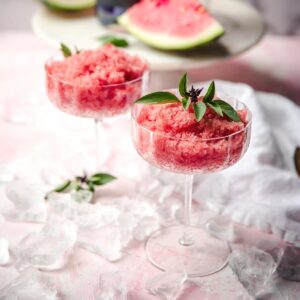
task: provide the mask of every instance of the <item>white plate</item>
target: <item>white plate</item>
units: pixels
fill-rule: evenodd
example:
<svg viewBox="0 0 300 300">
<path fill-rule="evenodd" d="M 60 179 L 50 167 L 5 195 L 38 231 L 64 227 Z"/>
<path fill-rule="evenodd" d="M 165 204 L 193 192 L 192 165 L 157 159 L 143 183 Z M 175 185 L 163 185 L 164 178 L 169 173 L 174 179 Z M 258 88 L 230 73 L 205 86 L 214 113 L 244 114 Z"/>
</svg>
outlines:
<svg viewBox="0 0 300 300">
<path fill-rule="evenodd" d="M 206 65 L 214 63 L 222 59 L 231 57 L 245 51 L 257 43 L 263 35 L 264 27 L 262 19 L 259 13 L 251 6 L 240 0 L 211 0 L 211 6 L 214 14 L 225 27 L 226 33 L 219 41 L 192 51 L 179 52 L 161 51 L 151 48 L 140 42 L 132 36 L 122 33 L 130 42 L 129 52 L 137 54 L 142 56 L 149 61 L 153 70 L 175 70 L 197 68 Z M 51 45 L 58 48 L 61 41 L 69 45 L 75 45 L 79 48 L 95 48 L 101 46 L 96 38 L 111 31 L 100 24 L 96 16 L 92 15 L 82 15 L 66 13 L 55 13 L 43 7 L 36 12 L 32 19 L 32 26 L 35 33 L 44 40 Z"/>
</svg>

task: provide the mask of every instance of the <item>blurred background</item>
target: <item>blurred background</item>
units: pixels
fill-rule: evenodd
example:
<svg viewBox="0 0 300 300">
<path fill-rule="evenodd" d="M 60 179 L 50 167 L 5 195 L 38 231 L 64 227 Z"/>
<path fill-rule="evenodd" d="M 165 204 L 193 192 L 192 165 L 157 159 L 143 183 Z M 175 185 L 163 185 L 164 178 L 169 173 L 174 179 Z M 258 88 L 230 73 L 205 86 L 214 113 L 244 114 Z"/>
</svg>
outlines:
<svg viewBox="0 0 300 300">
<path fill-rule="evenodd" d="M 281 35 L 295 35 L 300 33 L 300 0 L 284 0 L 286 1 L 278 0 L 239 0 L 242 1 L 247 1 L 257 8 L 263 15 L 269 31 L 271 33 Z M 1 30 L 8 29 L 27 30 L 31 30 L 30 23 L 31 17 L 34 12 L 40 5 L 39 0 L 1 0 L 0 21 L 0 26 Z"/>
<path fill-rule="evenodd" d="M 298 82 L 300 78 L 300 61 L 297 54 L 300 50 L 300 0 L 287 0 L 283 1 L 279 0 L 236 0 L 247 2 L 254 6 L 263 16 L 264 21 L 266 25 L 266 34 L 259 43 L 241 55 L 226 60 L 207 67 L 202 67 L 191 71 L 191 75 L 192 81 L 205 80 L 216 78 L 232 81 L 237 81 L 249 84 L 258 90 L 277 93 L 285 96 L 300 105 L 300 87 Z M 15 47 L 22 47 L 24 51 L 38 46 L 49 47 L 45 42 L 34 36 L 31 27 L 31 19 L 34 13 L 42 6 L 41 1 L 33 0 L 1 0 L 0 21 L 0 33 L 2 37 L 2 43 L 0 52 L 21 51 Z M 160 88 L 161 78 L 172 77 L 168 72 L 162 73 L 161 71 L 159 76 L 155 78 L 151 88 L 155 89 Z M 173 82 L 172 80 L 165 88 L 171 87 L 177 81 L 178 71 Z M 11 35 L 17 31 L 18 35 Z M 4 47 L 4 43 L 10 43 Z M 14 45 L 10 42 L 14 40 Z"/>
</svg>

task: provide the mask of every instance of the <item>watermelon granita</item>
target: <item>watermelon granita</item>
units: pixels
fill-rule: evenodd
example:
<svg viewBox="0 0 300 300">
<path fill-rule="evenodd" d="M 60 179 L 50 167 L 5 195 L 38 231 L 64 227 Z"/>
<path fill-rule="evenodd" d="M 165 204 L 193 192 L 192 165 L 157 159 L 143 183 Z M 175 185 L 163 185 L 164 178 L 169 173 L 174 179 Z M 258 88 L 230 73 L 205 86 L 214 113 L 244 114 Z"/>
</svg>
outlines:
<svg viewBox="0 0 300 300">
<path fill-rule="evenodd" d="M 134 101 L 142 95 L 143 81 L 146 77 L 147 65 L 145 61 L 136 56 L 132 56 L 112 45 L 106 45 L 101 48 L 96 50 L 85 50 L 62 59 L 52 59 L 46 63 L 46 74 L 48 95 L 51 101 L 60 109 L 65 112 L 83 117 L 88 117 L 98 119 L 105 117 L 117 115 L 125 112 L 130 108 Z"/>
<path fill-rule="evenodd" d="M 146 161 L 160 168 L 174 172 L 186 174 L 205 173 L 221 170 L 230 166 L 238 161 L 247 149 L 249 143 L 250 129 L 246 108 L 237 110 L 241 122 L 234 122 L 225 116 L 221 117 L 208 107 L 205 114 L 200 122 L 196 122 L 192 106 L 186 112 L 180 103 L 167 104 L 134 106 L 133 115 L 133 133 L 135 145 L 138 152 Z"/>
</svg>

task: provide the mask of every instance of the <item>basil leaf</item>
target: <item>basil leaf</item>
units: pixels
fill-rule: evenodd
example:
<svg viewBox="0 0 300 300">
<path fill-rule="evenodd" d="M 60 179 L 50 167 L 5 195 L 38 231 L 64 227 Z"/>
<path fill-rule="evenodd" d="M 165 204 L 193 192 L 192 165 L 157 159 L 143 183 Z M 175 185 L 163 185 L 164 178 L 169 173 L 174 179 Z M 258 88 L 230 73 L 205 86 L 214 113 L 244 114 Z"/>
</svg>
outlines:
<svg viewBox="0 0 300 300">
<path fill-rule="evenodd" d="M 64 44 L 65 43 L 60 43 L 60 49 L 62 52 L 65 58 L 66 57 L 72 56 L 72 52 L 69 47 Z"/>
<path fill-rule="evenodd" d="M 201 121 L 201 120 L 203 117 L 206 111 L 206 106 L 203 102 L 200 102 L 193 104 L 194 112 L 197 122 Z"/>
<path fill-rule="evenodd" d="M 173 94 L 169 92 L 156 92 L 146 95 L 135 101 L 135 104 L 157 104 L 176 103 L 181 101 Z"/>
<path fill-rule="evenodd" d="M 297 147 L 295 151 L 294 157 L 295 167 L 298 175 L 300 176 L 300 147 Z"/>
<path fill-rule="evenodd" d="M 105 36 L 98 37 L 99 42 L 100 41 L 104 44 L 112 44 L 118 47 L 128 47 L 129 45 L 128 41 L 126 39 L 122 38 L 112 35 L 103 35 Z"/>
<path fill-rule="evenodd" d="M 187 90 L 187 73 L 185 73 L 180 80 L 179 85 L 179 92 L 182 97 L 187 98 L 189 97 Z"/>
<path fill-rule="evenodd" d="M 183 98 L 181 102 L 182 102 L 182 105 L 185 110 L 188 110 L 189 106 L 190 106 L 191 102 L 190 98 Z"/>
<path fill-rule="evenodd" d="M 65 182 L 59 186 L 54 189 L 54 192 L 61 193 L 67 191 L 71 184 L 71 181 L 69 180 Z"/>
<path fill-rule="evenodd" d="M 210 84 L 208 89 L 203 99 L 203 102 L 206 103 L 211 102 L 213 100 L 215 93 L 215 84 L 213 80 Z"/>
<path fill-rule="evenodd" d="M 213 102 L 217 104 L 221 107 L 223 113 L 231 119 L 232 121 L 237 122 L 241 122 L 240 116 L 238 114 L 232 106 L 228 103 L 222 100 L 214 100 Z"/>
<path fill-rule="evenodd" d="M 88 181 L 89 186 L 92 185 L 103 185 L 108 183 L 116 179 L 117 178 L 109 174 L 105 173 L 96 173 L 90 177 Z"/>
<path fill-rule="evenodd" d="M 217 104 L 215 104 L 215 101 L 210 102 L 212 103 L 207 103 L 208 106 L 212 109 L 219 115 L 222 117 L 223 117 L 223 115 L 222 108 Z"/>
</svg>

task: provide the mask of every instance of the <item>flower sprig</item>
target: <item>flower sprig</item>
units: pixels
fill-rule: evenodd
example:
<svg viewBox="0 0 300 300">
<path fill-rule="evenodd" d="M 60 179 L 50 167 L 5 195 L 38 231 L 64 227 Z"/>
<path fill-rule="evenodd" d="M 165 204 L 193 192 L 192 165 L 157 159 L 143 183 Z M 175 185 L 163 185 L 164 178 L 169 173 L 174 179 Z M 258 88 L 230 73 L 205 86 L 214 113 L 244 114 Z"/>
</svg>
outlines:
<svg viewBox="0 0 300 300">
<path fill-rule="evenodd" d="M 99 186 L 104 185 L 116 179 L 116 177 L 106 173 L 96 173 L 91 176 L 87 176 L 85 173 L 83 176 L 76 176 L 74 179 L 66 181 L 54 189 L 53 191 L 59 193 L 67 193 L 73 191 L 87 190 L 93 193 L 95 192 L 96 185 L 97 186 Z"/>
<path fill-rule="evenodd" d="M 172 93 L 164 91 L 162 92 L 156 92 L 146 95 L 135 101 L 135 104 L 156 104 L 177 103 L 181 103 L 185 110 L 189 110 L 190 106 L 192 105 L 196 121 L 200 122 L 204 115 L 207 109 L 207 106 L 211 108 L 215 113 L 222 117 L 225 115 L 230 119 L 235 122 L 240 122 L 241 120 L 238 114 L 234 108 L 230 104 L 223 100 L 219 99 L 215 99 L 215 83 L 213 80 L 210 84 L 205 94 L 202 98 L 202 100 L 200 96 L 204 88 L 196 89 L 192 86 L 190 90 L 187 89 L 187 84 L 188 80 L 187 73 L 185 73 L 180 80 L 178 89 L 182 99 L 180 99 Z"/>
</svg>

